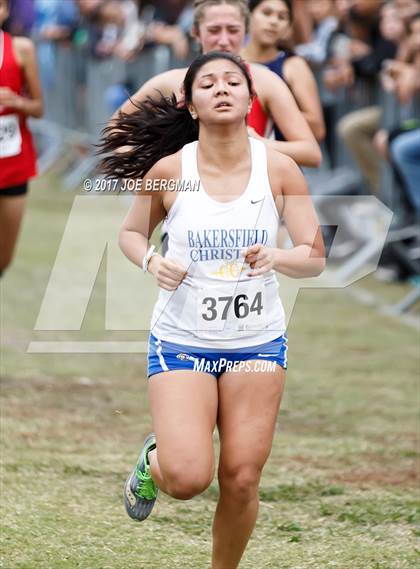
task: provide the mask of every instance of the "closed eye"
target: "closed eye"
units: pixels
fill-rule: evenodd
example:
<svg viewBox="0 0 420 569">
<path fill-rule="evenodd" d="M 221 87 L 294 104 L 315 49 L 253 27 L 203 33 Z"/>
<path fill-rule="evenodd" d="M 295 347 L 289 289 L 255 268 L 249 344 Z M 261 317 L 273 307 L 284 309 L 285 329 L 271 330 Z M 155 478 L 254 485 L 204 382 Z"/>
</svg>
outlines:
<svg viewBox="0 0 420 569">
<path fill-rule="evenodd" d="M 227 83 L 231 86 L 237 86 L 241 85 L 241 83 L 237 81 L 230 81 Z M 211 88 L 214 84 L 213 83 L 211 84 L 206 84 L 199 86 L 203 89 L 207 89 Z"/>
</svg>

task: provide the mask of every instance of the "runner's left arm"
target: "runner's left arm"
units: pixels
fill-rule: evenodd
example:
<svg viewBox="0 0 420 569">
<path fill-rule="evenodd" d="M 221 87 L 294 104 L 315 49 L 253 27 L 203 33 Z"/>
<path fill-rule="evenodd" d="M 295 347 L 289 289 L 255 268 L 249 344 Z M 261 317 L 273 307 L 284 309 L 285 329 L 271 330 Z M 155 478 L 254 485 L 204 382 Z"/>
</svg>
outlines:
<svg viewBox="0 0 420 569">
<path fill-rule="evenodd" d="M 263 106 L 274 122 L 284 135 L 285 141 L 280 141 L 268 139 L 263 139 L 267 146 L 281 153 L 291 157 L 297 163 L 302 166 L 318 167 L 322 159 L 321 150 L 309 126 L 285 82 L 276 74 L 260 65 L 253 64 L 252 71 L 258 90 L 258 95 Z"/>
<path fill-rule="evenodd" d="M 23 96 L 6 87 L 0 88 L 0 105 L 16 109 L 27 116 L 38 118 L 42 116 L 44 112 L 41 87 L 39 77 L 37 59 L 34 44 L 30 39 L 22 37 L 18 37 L 13 39 L 13 46 L 17 53 L 18 60 L 22 67 L 25 80 L 25 88 L 28 96 Z"/>
<path fill-rule="evenodd" d="M 305 179 L 299 168 L 293 160 L 286 156 L 279 157 L 274 151 L 268 151 L 270 184 L 273 190 L 273 195 L 281 217 L 284 221 L 293 244 L 292 248 L 287 250 L 276 248 L 266 248 L 259 244 L 249 247 L 245 254 L 245 261 L 251 265 L 250 276 L 258 276 L 273 269 L 292 278 L 305 278 L 317 276 L 325 269 L 325 252 L 321 229 L 313 203 L 307 187 Z"/>
</svg>

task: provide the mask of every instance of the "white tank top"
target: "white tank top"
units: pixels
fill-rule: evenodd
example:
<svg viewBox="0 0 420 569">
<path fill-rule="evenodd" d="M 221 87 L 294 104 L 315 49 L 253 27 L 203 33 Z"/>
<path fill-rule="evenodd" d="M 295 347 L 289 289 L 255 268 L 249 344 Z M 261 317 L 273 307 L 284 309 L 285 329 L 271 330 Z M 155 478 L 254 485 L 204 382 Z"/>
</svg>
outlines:
<svg viewBox="0 0 420 569">
<path fill-rule="evenodd" d="M 180 186 L 185 191 L 178 191 L 176 199 L 167 216 L 168 245 L 167 258 L 172 259 L 187 268 L 188 274 L 175 292 L 161 289 L 152 316 L 151 331 L 158 339 L 191 346 L 213 348 L 222 350 L 253 346 L 271 341 L 286 332 L 284 310 L 278 294 L 278 284 L 274 270 L 255 278 L 246 275 L 250 268 L 241 255 L 249 246 L 258 243 L 270 248 L 276 247 L 280 219 L 275 205 L 268 177 L 266 148 L 263 142 L 249 137 L 252 161 L 251 173 L 246 190 L 237 198 L 228 202 L 220 202 L 209 196 L 200 182 L 197 165 L 198 140 L 187 145 L 182 148 L 182 178 Z"/>
</svg>

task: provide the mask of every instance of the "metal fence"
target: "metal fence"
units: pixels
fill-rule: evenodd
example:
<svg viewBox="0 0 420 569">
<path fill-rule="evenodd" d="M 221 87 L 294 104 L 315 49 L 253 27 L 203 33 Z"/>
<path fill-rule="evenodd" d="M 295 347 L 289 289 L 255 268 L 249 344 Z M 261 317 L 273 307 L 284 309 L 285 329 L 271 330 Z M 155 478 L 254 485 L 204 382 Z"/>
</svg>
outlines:
<svg viewBox="0 0 420 569">
<path fill-rule="evenodd" d="M 43 92 L 45 107 L 45 114 L 42 120 L 31 121 L 31 127 L 35 135 L 39 159 L 39 172 L 44 172 L 55 165 L 63 176 L 63 187 L 68 190 L 76 190 L 83 178 L 93 173 L 98 160 L 95 154 L 95 147 L 100 133 L 118 106 L 148 80 L 155 75 L 172 68 L 188 65 L 193 55 L 186 61 L 178 61 L 169 47 L 163 45 L 146 47 L 134 61 L 124 62 L 116 58 L 100 59 L 92 56 L 76 46 L 56 45 L 54 49 L 54 77 L 43 83 Z M 66 156 L 66 160 L 59 160 Z"/>
</svg>

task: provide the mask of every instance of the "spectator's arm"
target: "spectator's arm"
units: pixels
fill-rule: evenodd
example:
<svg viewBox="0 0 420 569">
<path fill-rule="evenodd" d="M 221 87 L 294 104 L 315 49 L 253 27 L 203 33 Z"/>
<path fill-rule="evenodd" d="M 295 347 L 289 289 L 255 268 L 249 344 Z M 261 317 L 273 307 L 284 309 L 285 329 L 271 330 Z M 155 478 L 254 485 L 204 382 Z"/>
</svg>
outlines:
<svg viewBox="0 0 420 569">
<path fill-rule="evenodd" d="M 327 56 L 329 41 L 337 26 L 337 22 L 335 18 L 329 17 L 320 24 L 314 35 L 314 39 L 308 43 L 297 45 L 294 50 L 299 55 L 308 61 L 319 65 L 326 61 Z"/>
<path fill-rule="evenodd" d="M 350 87 L 354 82 L 355 76 L 353 66 L 348 61 L 337 59 L 332 61 L 330 66 L 324 70 L 323 77 L 323 82 L 326 88 L 333 91 L 345 87 Z"/>
<path fill-rule="evenodd" d="M 41 30 L 40 37 L 43 40 L 58 41 L 62 41 L 70 39 L 71 35 L 72 35 L 73 29 L 70 27 L 62 25 L 48 25 Z"/>
<path fill-rule="evenodd" d="M 396 92 L 401 104 L 407 104 L 416 93 L 420 93 L 420 75 L 419 70 L 415 65 L 402 63 L 399 68 L 398 73 L 395 78 L 396 82 Z"/>
<path fill-rule="evenodd" d="M 115 55 L 124 61 L 128 61 L 134 58 L 141 50 L 144 46 L 145 41 L 146 27 L 144 23 L 139 19 L 137 7 L 133 4 L 128 4 L 125 9 L 125 20 L 124 27 L 121 34 L 121 38 L 117 44 L 114 51 Z"/>
<path fill-rule="evenodd" d="M 380 72 L 383 61 L 394 58 L 396 54 L 396 47 L 393 43 L 383 39 L 381 39 L 370 49 L 369 53 L 360 57 L 352 57 L 352 64 L 356 75 L 362 77 L 373 78 Z"/>
<path fill-rule="evenodd" d="M 392 92 L 395 92 L 401 104 L 405 104 L 409 102 L 413 95 L 420 92 L 420 79 L 419 66 L 415 64 L 408 64 L 397 60 L 393 60 L 388 62 L 382 73 L 382 84 L 385 89 Z"/>
<path fill-rule="evenodd" d="M 293 32 L 294 40 L 296 44 L 304 44 L 310 42 L 313 30 L 313 25 L 310 17 L 307 10 L 306 2 L 302 2 L 301 0 L 293 0 Z"/>
<path fill-rule="evenodd" d="M 169 45 L 172 49 L 177 57 L 184 60 L 188 55 L 189 47 L 188 40 L 186 36 L 179 26 L 175 25 L 168 25 L 160 22 L 156 22 L 149 27 L 149 38 L 158 43 Z"/>
</svg>

